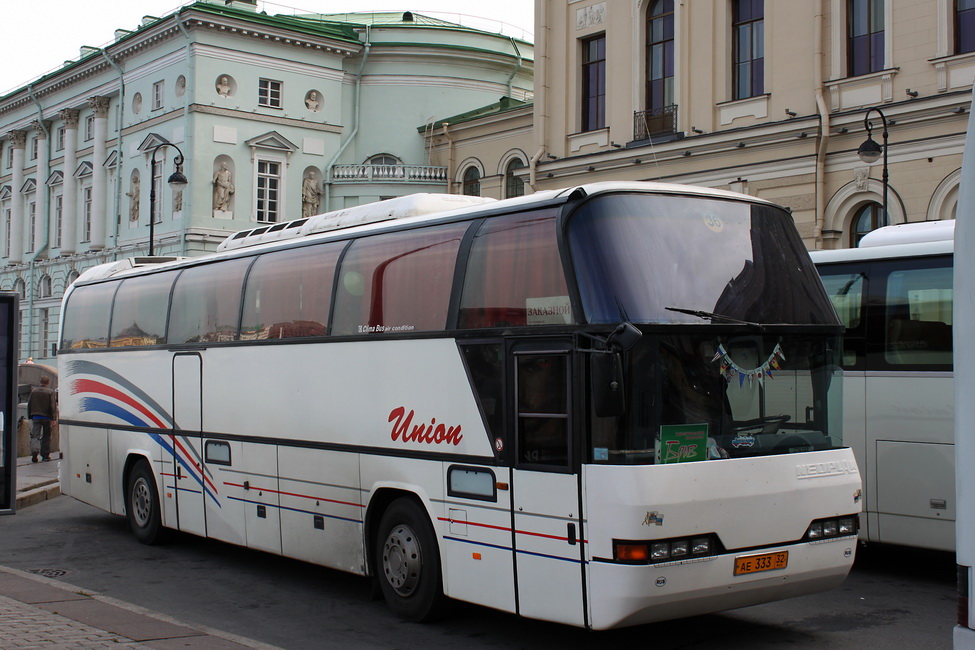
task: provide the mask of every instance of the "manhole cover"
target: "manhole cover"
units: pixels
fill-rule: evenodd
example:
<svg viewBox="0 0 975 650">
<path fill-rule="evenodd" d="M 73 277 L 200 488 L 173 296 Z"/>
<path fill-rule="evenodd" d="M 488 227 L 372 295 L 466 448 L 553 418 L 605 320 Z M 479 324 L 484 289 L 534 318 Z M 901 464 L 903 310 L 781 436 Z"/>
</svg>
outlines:
<svg viewBox="0 0 975 650">
<path fill-rule="evenodd" d="M 28 569 L 27 571 L 32 574 L 39 575 L 50 578 L 58 578 L 67 575 L 68 571 L 63 569 L 44 568 L 42 569 Z"/>
</svg>

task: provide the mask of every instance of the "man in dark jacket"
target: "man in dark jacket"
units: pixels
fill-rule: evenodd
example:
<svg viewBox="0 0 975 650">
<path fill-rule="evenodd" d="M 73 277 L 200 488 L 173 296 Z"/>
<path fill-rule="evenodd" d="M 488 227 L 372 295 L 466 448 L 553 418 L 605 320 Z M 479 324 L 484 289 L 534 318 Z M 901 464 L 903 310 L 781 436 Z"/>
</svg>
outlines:
<svg viewBox="0 0 975 650">
<path fill-rule="evenodd" d="M 27 404 L 29 417 L 32 425 L 30 445 L 32 462 L 38 462 L 38 452 L 44 462 L 50 460 L 51 427 L 57 416 L 57 397 L 55 391 L 49 387 L 50 379 L 46 375 L 40 378 L 40 386 L 33 388 L 29 396 Z"/>
</svg>

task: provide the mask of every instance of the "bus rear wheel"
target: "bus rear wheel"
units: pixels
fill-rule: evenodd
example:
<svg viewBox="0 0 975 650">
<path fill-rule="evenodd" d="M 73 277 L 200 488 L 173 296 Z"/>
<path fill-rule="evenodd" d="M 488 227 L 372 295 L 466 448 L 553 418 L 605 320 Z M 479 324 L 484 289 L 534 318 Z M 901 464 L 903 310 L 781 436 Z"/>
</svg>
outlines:
<svg viewBox="0 0 975 650">
<path fill-rule="evenodd" d="M 441 563 L 434 532 L 425 511 L 412 499 L 401 498 L 392 503 L 381 518 L 375 545 L 375 563 L 379 585 L 388 606 L 400 617 L 415 622 L 431 621 L 442 615 L 446 600 L 443 594 Z"/>
<path fill-rule="evenodd" d="M 140 459 L 132 469 L 129 476 L 126 489 L 126 513 L 130 528 L 137 540 L 143 544 L 152 545 L 164 542 L 169 538 L 169 531 L 163 527 L 161 523 L 160 502 L 155 480 L 150 467 L 146 461 Z"/>
</svg>

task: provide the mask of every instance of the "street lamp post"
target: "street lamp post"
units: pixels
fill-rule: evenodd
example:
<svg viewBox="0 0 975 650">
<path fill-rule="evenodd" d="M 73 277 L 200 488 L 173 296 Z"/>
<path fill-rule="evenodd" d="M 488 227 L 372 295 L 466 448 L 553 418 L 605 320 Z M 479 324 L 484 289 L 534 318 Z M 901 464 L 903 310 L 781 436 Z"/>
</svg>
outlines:
<svg viewBox="0 0 975 650">
<path fill-rule="evenodd" d="M 156 152 L 161 148 L 167 146 L 171 146 L 176 149 L 178 154 L 174 160 L 175 171 L 168 179 L 168 183 L 174 192 L 182 190 L 188 183 L 187 179 L 180 170 L 180 168 L 184 160 L 182 152 L 175 144 L 164 142 L 155 146 L 152 151 L 151 160 L 150 187 L 150 209 L 149 240 L 148 253 L 150 257 L 154 255 L 154 234 L 155 212 L 156 188 L 155 190 Z"/>
<path fill-rule="evenodd" d="M 858 149 L 857 154 L 864 163 L 871 164 L 875 162 L 882 156 L 883 160 L 882 165 L 882 226 L 889 225 L 888 204 L 888 185 L 889 181 L 887 152 L 888 148 L 888 124 L 884 113 L 878 108 L 874 107 L 867 110 L 864 120 L 864 125 L 867 132 L 867 140 L 862 143 Z M 873 124 L 870 120 L 870 116 L 874 111 L 878 114 L 882 122 L 882 146 L 872 139 Z"/>
</svg>

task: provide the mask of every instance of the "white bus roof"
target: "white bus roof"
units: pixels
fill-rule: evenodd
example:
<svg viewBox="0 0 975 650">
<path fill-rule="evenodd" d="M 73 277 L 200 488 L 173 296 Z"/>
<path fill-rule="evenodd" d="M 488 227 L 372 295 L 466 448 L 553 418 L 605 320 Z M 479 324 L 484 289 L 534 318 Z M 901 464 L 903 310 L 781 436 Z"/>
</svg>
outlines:
<svg viewBox="0 0 975 650">
<path fill-rule="evenodd" d="M 928 256 L 953 252 L 954 220 L 907 223 L 883 227 L 865 235 L 857 248 L 809 251 L 815 264 L 833 263 L 864 260 Z"/>
<path fill-rule="evenodd" d="M 745 200 L 762 203 L 768 203 L 758 198 L 722 190 L 686 185 L 644 182 L 601 182 L 565 189 L 543 191 L 520 197 L 500 201 L 490 198 L 451 194 L 420 193 L 328 212 L 307 218 L 250 228 L 231 235 L 218 246 L 217 252 L 225 251 L 363 225 L 398 219 L 448 213 L 489 204 L 508 205 L 544 201 L 580 189 L 590 194 L 608 191 L 633 190 L 666 193 L 679 193 Z"/>
<path fill-rule="evenodd" d="M 877 229 L 865 235 L 859 243 L 859 248 L 923 242 L 953 240 L 955 220 L 940 220 L 908 223 L 888 226 Z"/>
<path fill-rule="evenodd" d="M 233 255 L 239 249 L 277 244 L 293 239 L 346 229 L 357 235 L 383 226 L 384 222 L 395 220 L 414 222 L 457 216 L 488 210 L 492 213 L 550 203 L 564 202 L 577 193 L 580 197 L 613 192 L 640 192 L 654 194 L 666 194 L 737 200 L 766 205 L 775 205 L 761 198 L 713 188 L 667 183 L 631 181 L 606 181 L 553 190 L 545 190 L 522 196 L 503 200 L 457 195 L 416 194 L 335 211 L 307 218 L 267 225 L 238 232 L 222 242 L 215 253 L 193 258 L 129 258 L 96 266 L 85 271 L 77 280 L 82 283 L 135 273 L 153 265 L 158 269 Z"/>
</svg>

